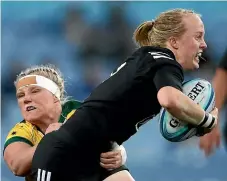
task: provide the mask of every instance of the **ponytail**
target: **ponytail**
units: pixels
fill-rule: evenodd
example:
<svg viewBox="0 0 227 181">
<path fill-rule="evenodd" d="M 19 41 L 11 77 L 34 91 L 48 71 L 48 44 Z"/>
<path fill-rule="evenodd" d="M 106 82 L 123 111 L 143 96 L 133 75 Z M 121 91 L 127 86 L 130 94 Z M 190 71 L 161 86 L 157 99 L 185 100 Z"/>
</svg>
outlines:
<svg viewBox="0 0 227 181">
<path fill-rule="evenodd" d="M 152 29 L 154 25 L 154 21 L 147 21 L 139 25 L 136 29 L 134 33 L 134 39 L 137 44 L 141 47 L 142 46 L 149 46 L 150 44 L 150 40 L 149 36 L 150 32 Z"/>
</svg>

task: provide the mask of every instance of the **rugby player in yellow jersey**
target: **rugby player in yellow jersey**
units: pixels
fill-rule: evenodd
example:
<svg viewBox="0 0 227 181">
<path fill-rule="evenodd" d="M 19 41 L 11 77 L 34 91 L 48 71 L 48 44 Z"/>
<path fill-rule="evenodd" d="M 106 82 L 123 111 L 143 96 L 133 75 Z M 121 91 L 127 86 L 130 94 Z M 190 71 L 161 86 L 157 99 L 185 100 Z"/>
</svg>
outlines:
<svg viewBox="0 0 227 181">
<path fill-rule="evenodd" d="M 65 101 L 67 100 L 64 96 L 64 81 L 59 71 L 51 66 L 38 66 L 27 69 L 17 77 L 21 80 L 25 76 L 30 76 L 20 87 L 16 87 L 18 103 L 22 113 L 24 120 L 14 126 L 10 131 L 6 139 L 4 146 L 4 159 L 11 171 L 18 176 L 25 176 L 25 180 L 30 180 L 30 169 L 33 155 L 37 146 L 44 135 L 57 129 L 74 114 L 81 104 L 79 101 L 71 100 Z M 103 168 L 101 170 L 102 174 L 110 174 L 119 170 L 126 169 L 123 165 L 126 160 L 126 153 L 124 147 L 113 143 L 113 151 L 100 154 L 100 164 Z M 32 75 L 40 76 L 38 82 L 32 82 Z M 54 86 L 58 86 L 60 91 L 55 92 Z"/>
</svg>

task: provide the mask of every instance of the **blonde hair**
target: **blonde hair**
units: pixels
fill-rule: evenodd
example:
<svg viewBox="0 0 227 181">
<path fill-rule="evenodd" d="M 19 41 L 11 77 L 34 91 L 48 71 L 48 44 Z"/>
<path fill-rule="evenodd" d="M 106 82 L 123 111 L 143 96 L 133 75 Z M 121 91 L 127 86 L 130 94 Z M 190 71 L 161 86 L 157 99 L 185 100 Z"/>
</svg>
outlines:
<svg viewBox="0 0 227 181">
<path fill-rule="evenodd" d="M 201 17 L 201 15 L 196 13 L 192 10 L 180 9 L 174 9 L 162 13 L 154 20 L 151 21 L 147 21 L 143 23 L 137 27 L 134 33 L 134 37 L 135 43 L 141 47 L 142 46 L 152 46 L 165 47 L 166 45 L 167 40 L 172 36 L 177 37 L 181 37 L 179 36 L 183 35 L 186 30 L 185 25 L 183 21 L 183 18 L 188 15 L 192 15 L 193 14 L 198 16 Z"/>
<path fill-rule="evenodd" d="M 38 75 L 43 76 L 51 80 L 56 83 L 60 90 L 60 98 L 61 104 L 64 104 L 66 102 L 67 98 L 65 95 L 65 83 L 62 74 L 59 69 L 57 69 L 54 65 L 50 64 L 46 65 L 38 65 L 30 67 L 22 71 L 21 72 L 17 77 L 14 83 L 16 87 L 17 81 L 24 77 L 28 75 Z"/>
</svg>

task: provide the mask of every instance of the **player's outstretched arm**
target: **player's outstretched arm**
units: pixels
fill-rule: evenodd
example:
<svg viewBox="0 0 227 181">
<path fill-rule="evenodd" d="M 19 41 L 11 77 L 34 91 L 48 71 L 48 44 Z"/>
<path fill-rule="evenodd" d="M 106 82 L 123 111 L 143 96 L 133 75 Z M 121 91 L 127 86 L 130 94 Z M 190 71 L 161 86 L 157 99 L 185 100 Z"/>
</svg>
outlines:
<svg viewBox="0 0 227 181">
<path fill-rule="evenodd" d="M 35 152 L 37 146 L 32 146 L 24 142 L 17 141 L 10 144 L 5 148 L 4 153 L 4 159 L 8 166 L 11 171 L 17 176 L 25 176 L 29 174 L 30 172 L 32 161 L 33 156 Z M 59 129 L 59 127 L 63 124 L 61 123 L 52 123 L 54 124 L 50 124 L 45 133 L 46 134 L 47 134 L 55 130 Z"/>
<path fill-rule="evenodd" d="M 202 127 L 208 128 L 207 132 L 208 131 L 210 130 L 216 125 L 217 111 L 218 110 L 216 110 L 210 114 L 205 113 L 205 111 L 198 105 L 192 100 L 189 97 L 182 93 L 183 71 L 177 66 L 170 65 L 166 65 L 159 68 L 155 75 L 153 80 L 156 86 L 157 91 L 158 89 L 157 97 L 160 104 L 163 107 L 171 114 L 175 117 L 182 121 L 195 125 L 199 125 L 197 126 Z"/>
<path fill-rule="evenodd" d="M 36 146 L 30 146 L 29 144 L 22 142 L 14 142 L 7 146 L 4 152 L 4 159 L 8 166 L 11 171 L 17 176 L 26 176 L 30 172 L 32 160 L 34 153 L 36 149 Z"/>
<path fill-rule="evenodd" d="M 160 89 L 157 96 L 158 100 L 162 107 L 163 107 L 175 117 L 182 121 L 184 121 L 191 124 L 196 125 L 210 129 L 212 129 L 217 123 L 218 110 L 216 109 L 209 114 L 207 113 L 198 105 L 176 88 L 169 86 L 165 86 Z"/>
</svg>

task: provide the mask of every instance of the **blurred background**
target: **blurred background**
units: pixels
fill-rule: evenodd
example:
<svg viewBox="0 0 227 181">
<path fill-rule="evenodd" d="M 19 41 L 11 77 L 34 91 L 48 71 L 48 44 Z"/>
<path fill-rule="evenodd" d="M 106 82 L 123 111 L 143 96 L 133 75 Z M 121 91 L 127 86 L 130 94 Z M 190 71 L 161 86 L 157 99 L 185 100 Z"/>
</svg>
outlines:
<svg viewBox="0 0 227 181">
<path fill-rule="evenodd" d="M 1 50 L 2 55 L 1 60 L 1 78 L 2 104 L 1 108 L 2 118 L 1 143 L 2 149 L 8 131 L 18 122 L 22 120 L 17 104 L 15 94 L 15 90 L 13 82 L 17 74 L 23 69 L 35 64 L 40 64 L 51 63 L 60 68 L 64 75 L 66 80 L 66 88 L 68 95 L 72 96 L 76 99 L 81 100 L 85 99 L 96 85 L 100 83 L 107 78 L 113 69 L 135 50 L 135 46 L 132 40 L 132 34 L 134 30 L 141 22 L 155 18 L 161 12 L 173 8 L 189 8 L 201 13 L 206 29 L 206 33 L 205 37 L 208 45 L 208 48 L 204 56 L 207 60 L 206 62 L 202 61 L 200 70 L 186 73 L 186 79 L 197 77 L 204 78 L 211 81 L 216 67 L 223 56 L 227 45 L 227 2 L 133 2 L 127 1 L 125 2 L 1 2 L 1 17 L 2 21 L 1 38 L 2 43 Z M 138 134 L 131 139 L 125 144 L 128 154 L 128 160 L 127 165 L 135 179 L 141 181 L 227 181 L 227 152 L 223 143 L 221 147 L 215 154 L 208 158 L 205 157 L 198 147 L 198 140 L 195 138 L 182 143 L 171 143 L 165 140 L 159 132 L 158 122 L 157 118 L 141 128 Z M 16 181 L 24 180 L 23 178 L 15 177 L 8 169 L 1 156 L 2 181 Z M 221 113 L 221 123 L 227 121 L 226 106 Z"/>
</svg>

